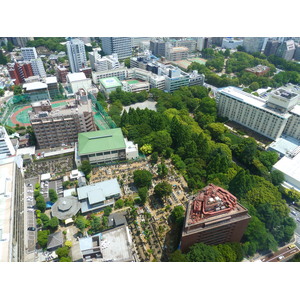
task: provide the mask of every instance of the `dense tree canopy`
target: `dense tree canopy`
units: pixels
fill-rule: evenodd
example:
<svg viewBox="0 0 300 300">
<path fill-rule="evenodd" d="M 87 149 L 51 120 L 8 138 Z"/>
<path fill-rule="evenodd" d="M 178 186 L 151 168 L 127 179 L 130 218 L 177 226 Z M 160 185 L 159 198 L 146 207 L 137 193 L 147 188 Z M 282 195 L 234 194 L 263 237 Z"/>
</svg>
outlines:
<svg viewBox="0 0 300 300">
<path fill-rule="evenodd" d="M 145 187 L 149 188 L 150 187 L 153 175 L 149 171 L 145 170 L 137 170 L 133 172 L 134 177 L 134 181 L 135 185 L 139 188 L 141 187 Z"/>
</svg>

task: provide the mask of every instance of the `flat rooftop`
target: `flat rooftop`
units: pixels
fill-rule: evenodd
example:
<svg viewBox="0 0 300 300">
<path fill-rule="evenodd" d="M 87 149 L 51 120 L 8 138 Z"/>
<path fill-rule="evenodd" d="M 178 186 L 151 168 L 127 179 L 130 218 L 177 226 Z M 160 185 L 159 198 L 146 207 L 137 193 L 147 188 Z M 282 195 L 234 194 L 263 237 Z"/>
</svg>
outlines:
<svg viewBox="0 0 300 300">
<path fill-rule="evenodd" d="M 299 116 L 300 116 L 300 105 L 295 105 L 294 107 L 290 112 Z"/>
<path fill-rule="evenodd" d="M 273 150 L 279 153 L 283 156 L 284 156 L 293 151 L 298 147 L 300 146 L 300 141 L 294 138 L 289 136 L 284 135 L 277 139 L 269 145 L 268 150 Z"/>
<path fill-rule="evenodd" d="M 280 159 L 272 168 L 281 171 L 285 176 L 285 181 L 300 190 L 300 171 L 299 173 L 300 167 L 300 146 L 293 151 L 295 156 L 293 158 L 293 154 L 291 157 L 285 156 Z"/>
<path fill-rule="evenodd" d="M 66 105 L 59 106 L 54 108 L 53 106 L 51 112 L 42 112 L 38 113 L 30 112 L 28 113 L 30 117 L 30 121 L 41 120 L 46 120 L 49 118 L 54 118 L 52 119 L 59 118 L 65 116 L 77 114 L 81 114 L 84 112 L 92 112 L 92 108 L 90 100 L 86 101 L 81 101 L 77 104 L 75 100 L 71 100 L 67 102 L 66 101 Z"/>
<path fill-rule="evenodd" d="M 46 84 L 58 83 L 57 82 L 57 78 L 54 76 L 50 76 L 52 77 L 46 77 L 45 82 L 46 80 Z"/>
<path fill-rule="evenodd" d="M 76 72 L 78 73 L 68 73 L 67 76 L 69 82 L 71 82 L 83 80 L 87 79 L 85 73 L 81 72 Z"/>
<path fill-rule="evenodd" d="M 103 257 L 103 261 L 111 261 L 118 262 L 133 261 L 132 250 L 132 240 L 127 226 L 121 226 L 108 231 L 102 232 L 102 236 L 100 246 Z"/>
<path fill-rule="evenodd" d="M 231 87 L 227 87 L 218 89 L 218 93 L 219 92 L 229 97 L 234 98 L 240 101 L 244 102 L 261 109 L 271 113 L 281 118 L 286 119 L 291 115 L 288 113 L 282 113 L 276 110 L 271 109 L 266 106 L 267 102 L 261 98 L 258 97 L 243 91 L 242 90 L 235 87 L 229 86 Z"/>
<path fill-rule="evenodd" d="M 106 78 L 100 79 L 100 82 L 106 89 L 109 88 L 121 87 L 122 85 L 122 84 L 118 78 L 116 77 L 108 77 L 110 78 Z"/>
<path fill-rule="evenodd" d="M 98 131 L 88 132 L 78 134 L 78 153 L 80 156 L 89 154 L 93 154 L 99 152 L 109 151 L 114 150 L 125 149 L 126 147 L 122 131 L 119 127 L 114 129 L 110 129 Z"/>
<path fill-rule="evenodd" d="M 31 83 L 27 83 L 23 84 L 23 88 L 27 90 L 25 91 L 29 91 L 41 89 L 47 89 L 47 84 L 40 82 L 33 82 Z"/>
<path fill-rule="evenodd" d="M 289 100 L 297 96 L 297 94 L 289 91 L 285 89 L 280 88 L 276 90 L 273 93 L 274 95 L 282 97 Z"/>
</svg>

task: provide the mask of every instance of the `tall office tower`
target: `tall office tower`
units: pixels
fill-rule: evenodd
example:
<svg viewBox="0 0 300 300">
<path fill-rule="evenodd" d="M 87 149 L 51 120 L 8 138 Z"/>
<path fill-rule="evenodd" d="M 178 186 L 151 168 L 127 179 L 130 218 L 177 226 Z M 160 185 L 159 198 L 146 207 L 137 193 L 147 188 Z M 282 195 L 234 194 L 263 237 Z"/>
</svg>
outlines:
<svg viewBox="0 0 300 300">
<path fill-rule="evenodd" d="M 203 45 L 204 49 L 207 48 L 212 48 L 212 38 L 210 37 L 205 37 L 204 40 L 204 47 Z"/>
<path fill-rule="evenodd" d="M 150 41 L 150 51 L 151 51 L 153 55 L 158 56 L 164 56 L 165 58 L 166 54 L 167 46 L 167 42 L 164 40 L 160 38 L 157 38 Z"/>
<path fill-rule="evenodd" d="M 71 72 L 73 73 L 80 72 L 80 68 L 81 69 L 87 66 L 86 63 L 87 62 L 85 49 L 84 42 L 77 38 L 73 38 L 75 39 L 72 39 L 66 43 L 69 62 L 71 68 Z"/>
<path fill-rule="evenodd" d="M 132 44 L 133 49 L 135 47 L 140 47 L 140 44 L 143 42 L 150 42 L 150 39 L 152 38 L 148 37 L 133 37 L 131 38 Z"/>
<path fill-rule="evenodd" d="M 275 55 L 278 47 L 280 43 L 279 42 L 278 40 L 270 39 L 268 39 L 268 40 L 265 47 L 264 52 L 264 53 L 266 56 Z"/>
<path fill-rule="evenodd" d="M 197 44 L 196 48 L 198 51 L 202 51 L 204 48 L 204 37 L 198 37 L 197 40 Z"/>
<path fill-rule="evenodd" d="M 280 57 L 286 60 L 292 60 L 293 57 L 296 49 L 295 44 L 293 40 L 287 40 L 289 41 L 284 41 L 278 48 L 276 52 L 276 56 Z"/>
<path fill-rule="evenodd" d="M 131 37 L 103 37 L 101 38 L 102 44 L 102 49 L 106 55 L 110 55 L 114 53 L 118 54 L 119 59 L 129 58 L 132 54 L 132 42 Z"/>
<path fill-rule="evenodd" d="M 34 75 L 38 75 L 43 78 L 46 77 L 46 74 L 43 63 L 41 59 L 42 58 L 35 58 L 37 59 L 33 59 L 30 61 Z"/>
<path fill-rule="evenodd" d="M 190 200 L 187 205 L 185 220 L 181 240 L 181 248 L 182 252 L 187 252 L 190 247 L 196 243 L 202 242 L 208 245 L 215 245 L 228 242 L 240 242 L 241 239 L 247 227 L 251 217 L 249 215 L 247 209 L 238 203 L 236 197 L 224 189 L 212 184 L 209 184 Z"/>
<path fill-rule="evenodd" d="M 220 47 L 222 46 L 223 38 L 224 37 L 212 37 L 212 44 Z"/>
<path fill-rule="evenodd" d="M 38 57 L 36 50 L 36 48 L 34 47 L 27 47 L 25 48 L 21 48 L 21 52 L 23 57 L 25 61 L 30 61 L 32 59 L 37 59 Z"/>
<path fill-rule="evenodd" d="M 300 61 L 300 44 L 295 44 L 296 50 L 295 48 L 294 58 L 295 60 Z"/>
<path fill-rule="evenodd" d="M 264 42 L 265 37 L 244 37 L 243 42 L 243 46 L 246 52 L 252 53 L 257 52 L 261 52 Z"/>
<path fill-rule="evenodd" d="M 5 127 L 0 126 L 0 159 L 6 157 L 6 156 L 10 156 L 15 154 L 15 150 L 10 139 L 9 138 L 7 133 Z"/>
</svg>

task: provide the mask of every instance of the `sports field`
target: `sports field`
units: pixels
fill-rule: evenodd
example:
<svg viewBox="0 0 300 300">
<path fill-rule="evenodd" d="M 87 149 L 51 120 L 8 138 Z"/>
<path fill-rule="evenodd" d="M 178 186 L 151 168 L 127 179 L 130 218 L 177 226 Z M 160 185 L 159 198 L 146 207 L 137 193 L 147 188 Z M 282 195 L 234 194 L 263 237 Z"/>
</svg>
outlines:
<svg viewBox="0 0 300 300">
<path fill-rule="evenodd" d="M 196 57 L 198 58 L 194 58 L 188 59 L 193 62 L 197 62 L 197 63 L 205 65 L 205 64 L 207 60 L 203 59 L 204 58 L 200 58 Z"/>
<path fill-rule="evenodd" d="M 135 84 L 140 82 L 141 81 L 135 80 L 127 80 L 128 84 Z"/>
<path fill-rule="evenodd" d="M 31 111 L 31 105 L 17 105 L 13 110 L 11 115 L 7 120 L 5 124 L 9 126 L 14 127 L 18 124 L 21 126 L 30 126 L 30 121 L 28 113 L 28 111 Z M 98 127 L 102 130 L 105 129 L 109 129 L 109 125 L 105 122 L 104 117 L 99 113 L 95 107 L 93 107 L 94 117 L 95 122 Z M 65 105 L 70 99 L 65 99 L 67 100 L 62 100 L 51 102 L 51 104 L 53 108 Z"/>
<path fill-rule="evenodd" d="M 19 124 L 21 126 L 30 126 L 30 121 L 28 113 L 28 111 L 31 111 L 31 105 L 25 105 L 23 106 L 19 105 L 14 108 L 10 117 L 6 122 L 6 125 L 13 127 L 17 125 L 15 124 Z M 62 100 L 51 102 L 52 107 L 58 107 L 66 104 L 64 103 L 70 100 L 67 100 L 69 99 L 65 100 Z"/>
</svg>

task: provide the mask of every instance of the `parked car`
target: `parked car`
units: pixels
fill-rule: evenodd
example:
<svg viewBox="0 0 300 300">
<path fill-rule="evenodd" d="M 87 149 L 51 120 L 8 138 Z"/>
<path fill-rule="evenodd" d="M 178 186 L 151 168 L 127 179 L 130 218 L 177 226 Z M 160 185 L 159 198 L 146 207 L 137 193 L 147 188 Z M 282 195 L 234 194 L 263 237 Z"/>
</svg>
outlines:
<svg viewBox="0 0 300 300">
<path fill-rule="evenodd" d="M 35 231 L 37 229 L 34 227 L 28 227 L 28 230 L 31 231 Z"/>
</svg>

